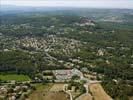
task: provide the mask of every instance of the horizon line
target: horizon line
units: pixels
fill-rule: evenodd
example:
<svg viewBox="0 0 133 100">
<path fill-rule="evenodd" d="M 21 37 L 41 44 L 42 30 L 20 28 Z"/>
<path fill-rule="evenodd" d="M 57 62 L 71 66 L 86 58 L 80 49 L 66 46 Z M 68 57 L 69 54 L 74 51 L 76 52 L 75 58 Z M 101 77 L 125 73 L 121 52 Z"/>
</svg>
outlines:
<svg viewBox="0 0 133 100">
<path fill-rule="evenodd" d="M 81 8 L 111 8 L 126 9 L 133 9 L 133 1 L 129 0 L 125 1 L 126 0 L 120 0 L 116 1 L 112 0 L 70 0 L 72 1 L 68 0 L 67 1 L 63 0 L 40 0 L 36 1 L 32 0 L 18 0 L 20 1 L 14 0 L 1 0 L 1 5 L 8 5 L 24 7 L 26 6 L 31 7 L 66 7 Z"/>
</svg>

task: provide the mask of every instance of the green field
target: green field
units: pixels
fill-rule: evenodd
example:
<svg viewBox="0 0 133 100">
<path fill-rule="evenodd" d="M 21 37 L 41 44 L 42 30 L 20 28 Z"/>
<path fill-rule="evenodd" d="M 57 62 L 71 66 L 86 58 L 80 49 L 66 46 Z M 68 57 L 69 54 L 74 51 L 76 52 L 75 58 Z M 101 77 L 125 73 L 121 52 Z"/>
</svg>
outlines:
<svg viewBox="0 0 133 100">
<path fill-rule="evenodd" d="M 31 95 L 27 98 L 30 100 L 43 100 L 43 94 L 46 94 L 52 86 L 54 84 L 47 84 L 47 83 L 43 85 L 44 84 L 42 84 L 36 83 L 38 84 L 33 84 L 36 88 L 35 92 L 34 90 L 32 94 L 31 92 Z"/>
<path fill-rule="evenodd" d="M 36 84 L 32 84 L 36 87 L 37 90 L 42 91 L 42 90 L 45 91 L 46 90 L 47 91 L 54 85 L 51 83 L 47 83 L 43 85 L 44 84 L 37 83 Z"/>
<path fill-rule="evenodd" d="M 21 75 L 13 74 L 0 74 L 0 80 L 5 81 L 9 81 L 13 80 L 18 81 L 29 81 L 30 80 L 29 76 L 25 75 Z"/>
</svg>

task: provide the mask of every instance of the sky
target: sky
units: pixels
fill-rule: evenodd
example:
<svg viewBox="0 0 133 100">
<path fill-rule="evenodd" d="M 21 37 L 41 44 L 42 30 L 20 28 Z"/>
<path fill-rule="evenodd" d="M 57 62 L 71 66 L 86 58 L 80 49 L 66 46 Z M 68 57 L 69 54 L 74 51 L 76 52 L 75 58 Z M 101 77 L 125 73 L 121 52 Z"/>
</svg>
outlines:
<svg viewBox="0 0 133 100">
<path fill-rule="evenodd" d="M 0 5 L 8 5 L 23 6 L 41 7 L 76 7 L 91 8 L 126 8 L 131 9 L 129 8 L 133 9 L 133 0 L 0 0 Z"/>
</svg>

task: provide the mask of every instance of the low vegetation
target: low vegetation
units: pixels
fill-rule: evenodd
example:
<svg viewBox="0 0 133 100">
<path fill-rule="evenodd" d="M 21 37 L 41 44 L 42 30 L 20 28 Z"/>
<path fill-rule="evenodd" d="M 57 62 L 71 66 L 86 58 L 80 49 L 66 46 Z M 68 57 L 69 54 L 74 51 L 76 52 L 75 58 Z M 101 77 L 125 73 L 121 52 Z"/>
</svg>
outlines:
<svg viewBox="0 0 133 100">
<path fill-rule="evenodd" d="M 3 81 L 30 81 L 32 79 L 28 78 L 30 77 L 26 75 L 22 75 L 12 74 L 0 74 L 0 80 Z"/>
</svg>

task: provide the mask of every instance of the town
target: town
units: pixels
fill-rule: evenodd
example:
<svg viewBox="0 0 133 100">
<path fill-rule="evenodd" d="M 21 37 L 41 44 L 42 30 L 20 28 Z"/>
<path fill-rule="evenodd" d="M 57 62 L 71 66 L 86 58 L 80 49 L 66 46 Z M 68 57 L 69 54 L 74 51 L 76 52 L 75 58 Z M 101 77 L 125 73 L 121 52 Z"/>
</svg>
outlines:
<svg viewBox="0 0 133 100">
<path fill-rule="evenodd" d="M 30 94 L 36 90 L 35 84 L 41 84 L 45 82 L 45 83 L 49 84 L 53 84 L 52 89 L 51 87 L 50 91 L 59 92 L 63 92 L 67 94 L 68 96 L 67 98 L 70 100 L 81 100 L 83 96 L 83 98 L 89 98 L 91 96 L 89 88 L 89 85 L 94 84 L 101 83 L 101 81 L 97 80 L 97 74 L 91 73 L 93 74 L 92 76 L 88 78 L 88 77 L 84 77 L 84 75 L 88 76 L 87 75 L 87 74 L 90 75 L 88 70 L 86 69 L 88 68 L 82 68 L 82 72 L 79 70 L 75 68 L 74 69 L 50 70 L 43 71 L 42 74 L 39 75 L 41 76 L 35 77 L 36 78 L 32 81 L 28 81 L 18 82 L 14 80 L 10 81 L 1 82 L 0 89 L 0 98 L 12 100 L 20 99 L 21 100 L 27 99 L 30 95 Z M 111 100 L 111 97 L 108 96 L 109 99 Z M 101 77 L 103 76 L 98 75 Z M 77 97 L 80 96 L 81 94 L 81 97 Z M 83 74 L 84 72 L 85 74 Z M 107 95 L 106 93 L 105 95 Z"/>
<path fill-rule="evenodd" d="M 25 7 L 26 11 L 21 11 L 19 7 L 14 11 L 8 11 L 12 9 L 1 10 L 0 17 L 0 100 L 132 100 L 133 96 L 133 69 L 133 38 L 132 40 L 133 34 L 133 11 L 128 9 L 89 9 L 85 8 L 79 9 L 68 9 L 64 8 L 60 9 L 52 8 L 47 11 L 43 7 L 41 11 L 36 10 L 29 11 L 34 8 L 30 8 Z"/>
</svg>

